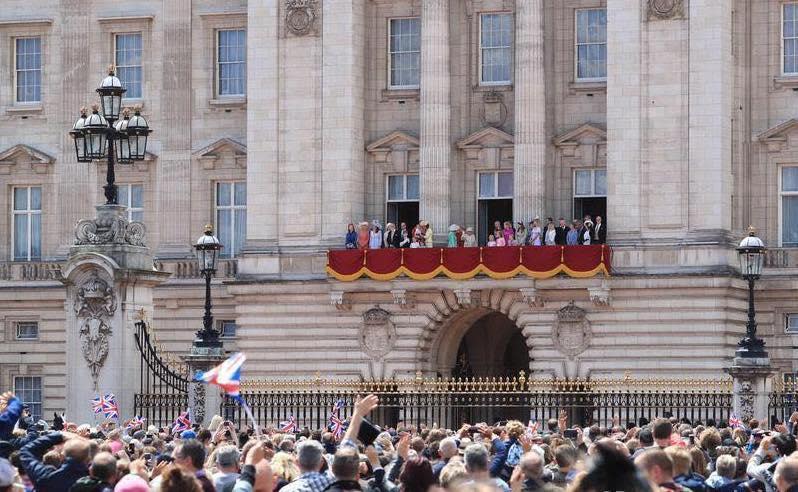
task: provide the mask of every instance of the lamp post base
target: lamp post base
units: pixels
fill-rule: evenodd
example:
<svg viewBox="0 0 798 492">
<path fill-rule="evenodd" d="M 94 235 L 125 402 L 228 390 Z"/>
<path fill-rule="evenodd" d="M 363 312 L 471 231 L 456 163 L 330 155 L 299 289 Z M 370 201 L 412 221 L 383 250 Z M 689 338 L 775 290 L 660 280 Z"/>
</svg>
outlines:
<svg viewBox="0 0 798 492">
<path fill-rule="evenodd" d="M 746 357 L 735 357 L 732 366 L 725 371 L 733 377 L 733 410 L 736 416 L 744 422 L 753 418 L 760 418 L 762 422 L 766 422 L 768 415 L 769 394 L 772 388 L 772 378 L 776 371 L 771 367 L 768 357 L 755 358 L 750 355 Z"/>
</svg>

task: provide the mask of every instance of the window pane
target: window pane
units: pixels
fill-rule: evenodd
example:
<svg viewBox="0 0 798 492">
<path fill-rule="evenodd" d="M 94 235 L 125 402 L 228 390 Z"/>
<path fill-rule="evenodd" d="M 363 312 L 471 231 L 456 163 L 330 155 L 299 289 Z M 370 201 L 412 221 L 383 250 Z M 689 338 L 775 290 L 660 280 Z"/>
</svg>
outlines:
<svg viewBox="0 0 798 492">
<path fill-rule="evenodd" d="M 798 246 L 798 196 L 782 196 L 782 246 L 794 247 Z"/>
<path fill-rule="evenodd" d="M 14 188 L 14 210 L 28 210 L 28 188 L 23 187 L 21 188 Z"/>
<path fill-rule="evenodd" d="M 789 192 L 798 192 L 798 167 L 786 167 L 782 169 L 782 191 Z"/>
<path fill-rule="evenodd" d="M 130 206 L 134 208 L 143 208 L 143 185 L 131 185 L 131 195 Z"/>
<path fill-rule="evenodd" d="M 38 338 L 38 323 L 34 322 L 18 322 L 17 325 L 17 331 L 16 338 L 26 340 L 34 339 Z"/>
<path fill-rule="evenodd" d="M 221 252 L 221 256 L 230 256 L 232 250 L 231 246 L 233 233 L 232 214 L 232 210 L 228 209 L 218 209 L 217 212 L 216 222 L 217 226 L 217 236 L 221 243 L 225 246 Z"/>
<path fill-rule="evenodd" d="M 418 200 L 420 195 L 419 190 L 419 175 L 416 174 L 412 175 L 406 175 L 406 198 L 410 200 Z"/>
<path fill-rule="evenodd" d="M 129 185 L 118 185 L 117 198 L 120 205 L 130 206 L 129 198 Z"/>
<path fill-rule="evenodd" d="M 600 196 L 606 196 L 607 192 L 606 170 L 595 170 L 595 195 Z"/>
<path fill-rule="evenodd" d="M 235 255 L 239 254 L 244 244 L 246 236 L 246 209 L 237 209 L 235 212 L 235 221 L 233 251 L 231 252 Z"/>
<path fill-rule="evenodd" d="M 130 215 L 131 220 L 134 221 L 143 222 L 144 216 L 144 215 L 143 211 L 132 211 Z"/>
<path fill-rule="evenodd" d="M 41 210 L 41 187 L 30 187 L 30 210 Z"/>
<path fill-rule="evenodd" d="M 388 200 L 400 200 L 404 198 L 403 181 L 404 176 L 388 176 Z"/>
<path fill-rule="evenodd" d="M 498 197 L 513 197 L 513 173 L 509 172 L 499 172 L 498 175 Z"/>
<path fill-rule="evenodd" d="M 411 18 L 407 19 L 390 19 L 389 43 L 390 57 L 390 86 L 395 87 L 411 87 L 419 85 L 420 75 L 420 18 Z"/>
<path fill-rule="evenodd" d="M 125 98 L 141 98 L 142 78 L 142 37 L 141 33 L 132 33 L 128 34 L 120 34 L 116 36 L 116 55 L 117 75 L 122 83 L 123 87 L 127 89 L 124 95 Z"/>
<path fill-rule="evenodd" d="M 496 196 L 495 183 L 495 173 L 479 173 L 479 197 L 484 198 L 492 198 Z"/>
<path fill-rule="evenodd" d="M 28 261 L 28 215 L 24 214 L 14 215 L 14 260 L 19 261 Z"/>
<path fill-rule="evenodd" d="M 582 196 L 591 195 L 591 170 L 577 170 L 575 173 L 575 196 Z"/>
<path fill-rule="evenodd" d="M 32 214 L 30 217 L 31 226 L 30 241 L 30 253 L 31 259 L 41 259 L 41 214 Z"/>
<path fill-rule="evenodd" d="M 231 205 L 231 183 L 217 183 L 217 200 L 216 202 L 218 206 L 227 206 Z"/>
<path fill-rule="evenodd" d="M 237 326 L 234 321 L 226 320 L 221 321 L 221 336 L 226 337 L 236 337 L 236 332 Z"/>
<path fill-rule="evenodd" d="M 234 205 L 239 206 L 246 206 L 246 182 L 236 182 L 235 186 Z"/>
<path fill-rule="evenodd" d="M 42 381 L 41 377 L 14 377 L 14 392 L 18 398 L 28 405 L 32 416 L 36 420 L 40 419 L 42 415 Z"/>
<path fill-rule="evenodd" d="M 242 95 L 246 93 L 246 30 L 224 30 L 218 32 L 217 65 L 218 91 L 219 95 Z"/>
</svg>

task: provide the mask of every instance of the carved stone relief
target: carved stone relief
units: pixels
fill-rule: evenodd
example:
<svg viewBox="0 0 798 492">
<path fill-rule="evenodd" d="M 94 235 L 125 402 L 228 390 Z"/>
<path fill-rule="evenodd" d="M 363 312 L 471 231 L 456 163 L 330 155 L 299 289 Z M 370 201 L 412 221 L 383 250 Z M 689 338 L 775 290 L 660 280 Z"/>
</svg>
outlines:
<svg viewBox="0 0 798 492">
<path fill-rule="evenodd" d="M 285 0 L 285 22 L 286 30 L 296 36 L 304 36 L 315 32 L 315 26 L 319 15 L 318 0 Z"/>
<path fill-rule="evenodd" d="M 685 15 L 684 0 L 648 0 L 648 19 L 650 20 L 663 19 L 684 18 Z"/>
<path fill-rule="evenodd" d="M 135 246 L 145 246 L 146 227 L 142 222 L 128 222 L 123 207 L 115 206 L 107 206 L 98 208 L 97 218 L 91 219 L 85 219 L 78 222 L 75 228 L 76 244 L 81 245 L 116 244 L 127 244 Z"/>
<path fill-rule="evenodd" d="M 592 336 L 592 332 L 584 310 L 575 305 L 572 300 L 568 305 L 561 309 L 557 313 L 557 320 L 555 323 L 552 334 L 553 342 L 556 348 L 562 353 L 570 357 L 573 357 L 581 353 L 588 348 Z"/>
<path fill-rule="evenodd" d="M 368 356 L 375 360 L 381 359 L 391 350 L 394 345 L 396 338 L 396 329 L 390 318 L 390 313 L 382 308 L 377 307 L 367 310 L 363 315 L 363 324 L 361 328 L 359 337 L 361 348 Z"/>
<path fill-rule="evenodd" d="M 78 288 L 74 305 L 76 314 L 80 325 L 81 346 L 83 354 L 91 373 L 96 390 L 99 373 L 107 357 L 109 348 L 109 338 L 112 333 L 110 320 L 117 308 L 117 298 L 111 287 L 95 273 L 84 283 Z"/>
</svg>

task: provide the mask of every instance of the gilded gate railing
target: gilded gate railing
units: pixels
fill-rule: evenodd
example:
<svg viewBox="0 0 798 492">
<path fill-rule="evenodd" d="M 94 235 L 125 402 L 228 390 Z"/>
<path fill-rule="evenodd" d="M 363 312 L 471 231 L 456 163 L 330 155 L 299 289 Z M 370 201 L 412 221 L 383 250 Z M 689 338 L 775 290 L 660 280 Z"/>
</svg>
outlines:
<svg viewBox="0 0 798 492">
<path fill-rule="evenodd" d="M 403 422 L 407 423 L 459 427 L 462 423 L 492 422 L 510 419 L 543 421 L 558 417 L 561 411 L 567 411 L 571 423 L 609 425 L 615 416 L 623 424 L 643 418 L 652 419 L 659 416 L 674 416 L 692 421 L 728 420 L 732 405 L 732 379 L 688 379 L 634 378 L 629 374 L 619 379 L 604 379 L 600 378 L 565 380 L 528 378 L 522 371 L 516 378 L 472 378 L 456 379 L 426 378 L 417 373 L 416 378 L 360 381 L 322 378 L 318 376 L 304 380 L 251 380 L 243 383 L 242 392 L 260 425 L 275 425 L 293 415 L 300 426 L 316 429 L 325 427 L 332 407 L 339 400 L 344 400 L 344 416 L 348 415 L 358 395 L 376 393 L 382 402 L 371 418 L 376 424 L 393 426 Z M 243 422 L 244 416 L 236 402 L 225 400 L 220 410 L 227 418 Z"/>
</svg>

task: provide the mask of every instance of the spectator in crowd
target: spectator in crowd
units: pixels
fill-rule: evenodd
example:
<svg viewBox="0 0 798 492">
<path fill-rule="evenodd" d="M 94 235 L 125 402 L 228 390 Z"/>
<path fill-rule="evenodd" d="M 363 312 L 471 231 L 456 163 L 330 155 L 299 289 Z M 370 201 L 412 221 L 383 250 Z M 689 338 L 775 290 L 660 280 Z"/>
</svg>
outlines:
<svg viewBox="0 0 798 492">
<path fill-rule="evenodd" d="M 212 475 L 212 480 L 217 491 L 224 490 L 228 485 L 232 486 L 236 481 L 240 475 L 238 466 L 240 457 L 237 447 L 233 445 L 223 445 L 217 448 L 215 458 L 216 458 L 217 472 Z"/>
<path fill-rule="evenodd" d="M 774 474 L 774 482 L 778 491 L 779 492 L 794 492 L 798 491 L 798 458 L 791 457 L 781 461 L 776 467 Z"/>
<path fill-rule="evenodd" d="M 663 450 L 655 448 L 646 451 L 640 454 L 634 461 L 637 466 L 645 473 L 647 477 L 661 489 L 681 492 L 685 490 L 674 482 L 673 462 Z"/>
<path fill-rule="evenodd" d="M 186 473 L 195 477 L 200 484 L 203 492 L 214 492 L 215 488 L 204 469 L 205 455 L 205 449 L 201 442 L 195 439 L 190 439 L 181 443 L 174 451 L 174 463 Z"/>
<path fill-rule="evenodd" d="M 31 481 L 37 489 L 52 491 L 66 491 L 82 477 L 89 475 L 89 465 L 92 459 L 90 441 L 73 434 L 56 432 L 51 434 L 44 435 L 23 447 L 20 452 L 21 461 Z M 63 453 L 65 458 L 63 464 L 58 468 L 44 464 L 41 460 L 44 454 L 51 448 L 63 444 Z"/>
<path fill-rule="evenodd" d="M 490 482 L 503 492 L 509 492 L 510 488 L 506 482 L 499 478 L 491 478 L 489 471 L 489 454 L 487 448 L 481 444 L 471 444 L 465 449 L 464 458 L 465 468 L 471 480 L 463 484 L 468 485 L 477 482 Z"/>
</svg>

